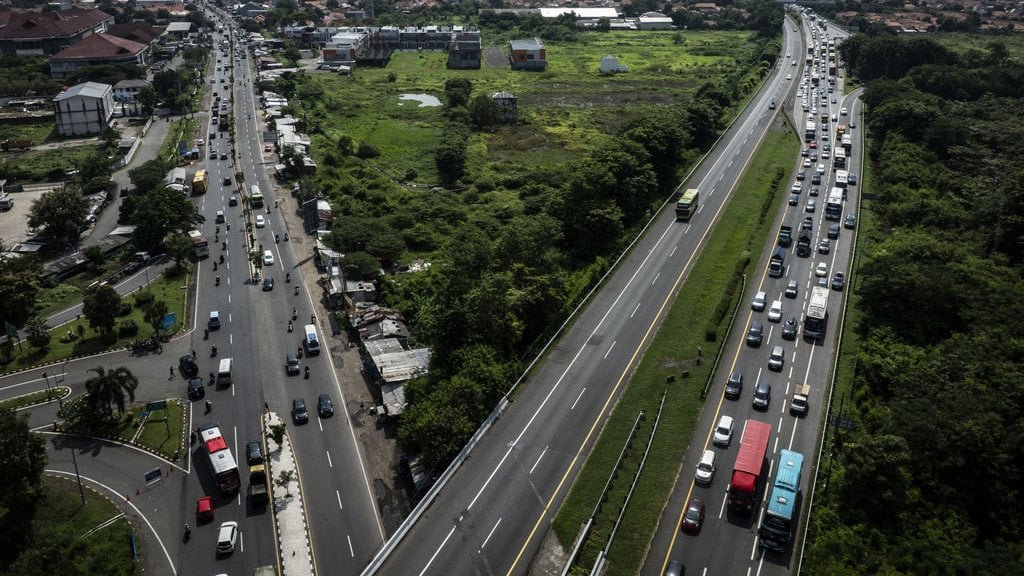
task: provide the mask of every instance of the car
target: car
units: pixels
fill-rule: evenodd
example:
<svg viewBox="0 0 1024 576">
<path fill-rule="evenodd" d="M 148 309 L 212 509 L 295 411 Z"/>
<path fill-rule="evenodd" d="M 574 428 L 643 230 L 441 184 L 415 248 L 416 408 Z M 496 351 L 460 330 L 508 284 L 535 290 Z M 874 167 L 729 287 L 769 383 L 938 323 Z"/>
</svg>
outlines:
<svg viewBox="0 0 1024 576">
<path fill-rule="evenodd" d="M 715 428 L 712 441 L 714 445 L 722 447 L 727 447 L 731 444 L 731 440 L 733 433 L 734 425 L 734 421 L 733 417 L 726 415 L 721 415 Z"/>
<path fill-rule="evenodd" d="M 797 173 L 797 177 L 796 175 L 797 180 L 804 180 L 806 176 L 806 172 L 804 169 L 800 169 Z"/>
<path fill-rule="evenodd" d="M 211 311 L 209 315 L 208 324 L 207 329 L 212 331 L 215 330 L 219 330 L 221 327 L 221 323 L 219 313 L 219 311 Z"/>
<path fill-rule="evenodd" d="M 795 340 L 797 333 L 797 321 L 795 316 L 789 316 L 783 325 L 781 335 L 784 340 Z"/>
<path fill-rule="evenodd" d="M 734 371 L 727 381 L 724 394 L 727 399 L 738 399 L 741 394 L 743 386 L 743 374 L 737 371 Z"/>
<path fill-rule="evenodd" d="M 825 262 L 819 262 L 815 270 L 815 275 L 818 277 L 826 277 L 828 274 L 828 264 Z"/>
<path fill-rule="evenodd" d="M 769 308 L 768 313 L 768 320 L 771 322 L 780 322 L 782 318 L 782 302 L 779 300 L 774 300 Z"/>
<path fill-rule="evenodd" d="M 822 175 L 818 173 L 816 173 L 812 176 L 811 181 L 811 183 L 814 184 L 820 185 L 822 181 Z"/>
<path fill-rule="evenodd" d="M 831 283 L 831 289 L 838 291 L 842 291 L 844 287 L 845 281 L 845 277 L 843 272 L 836 272 L 833 277 Z"/>
<path fill-rule="evenodd" d="M 286 356 L 286 373 L 289 375 L 297 375 L 300 373 L 301 369 L 300 363 L 297 357 L 295 352 L 289 352 Z"/>
<path fill-rule="evenodd" d="M 188 383 L 187 392 L 189 399 L 196 400 L 203 398 L 205 394 L 204 384 L 202 378 L 193 378 Z"/>
<path fill-rule="evenodd" d="M 272 250 L 265 250 L 263 256 L 263 266 L 274 266 L 274 256 Z"/>
<path fill-rule="evenodd" d="M 817 141 L 812 140 L 809 144 L 809 147 L 812 149 L 817 149 L 818 146 Z"/>
<path fill-rule="evenodd" d="M 215 151 L 211 151 L 210 155 L 209 156 L 209 160 L 216 160 L 218 157 L 217 153 Z"/>
<path fill-rule="evenodd" d="M 851 214 L 847 214 L 845 217 L 843 226 L 847 229 L 851 229 L 855 228 L 856 223 L 856 219 L 855 215 Z"/>
<path fill-rule="evenodd" d="M 294 421 L 299 424 L 308 422 L 308 411 L 304 399 L 298 398 L 292 400 L 292 416 Z"/>
<path fill-rule="evenodd" d="M 800 194 L 802 191 L 802 185 L 798 182 L 794 182 L 791 186 L 791 193 L 796 194 Z"/>
<path fill-rule="evenodd" d="M 255 220 L 255 227 L 257 228 L 261 228 L 265 227 L 266 223 L 264 218 L 263 215 L 256 215 Z"/>
<path fill-rule="evenodd" d="M 848 184 L 852 186 L 857 184 L 857 176 L 854 172 L 849 172 L 848 175 Z"/>
<path fill-rule="evenodd" d="M 789 280 L 784 293 L 785 297 L 790 298 L 796 298 L 798 294 L 798 282 L 795 280 Z"/>
<path fill-rule="evenodd" d="M 751 324 L 746 337 L 746 343 L 752 347 L 758 347 L 761 345 L 763 338 L 763 323 L 756 321 Z"/>
<path fill-rule="evenodd" d="M 317 405 L 318 412 L 321 417 L 328 417 L 333 416 L 334 412 L 333 402 L 330 396 L 325 393 L 319 394 Z"/>
<path fill-rule="evenodd" d="M 829 144 L 825 144 L 822 146 L 822 150 L 825 151 L 830 151 L 831 149 L 831 145 Z"/>
<path fill-rule="evenodd" d="M 830 159 L 830 151 L 828 150 L 823 150 L 821 156 L 822 159 L 826 160 Z"/>
<path fill-rule="evenodd" d="M 758 291 L 752 300 L 751 308 L 755 311 L 759 312 L 764 310 L 767 304 L 766 295 L 765 291 Z"/>
<path fill-rule="evenodd" d="M 801 221 L 801 230 L 813 231 L 813 217 L 807 216 Z"/>
<path fill-rule="evenodd" d="M 849 127 L 850 129 L 854 129 L 856 127 L 856 123 L 855 121 L 851 119 L 851 120 L 849 123 Z"/>
<path fill-rule="evenodd" d="M 789 206 L 797 206 L 799 202 L 799 198 L 800 198 L 798 194 L 791 194 L 788 202 Z"/>
<path fill-rule="evenodd" d="M 816 197 L 820 194 L 820 190 L 819 186 L 811 186 L 809 193 L 810 196 Z"/>
<path fill-rule="evenodd" d="M 262 291 L 272 291 L 274 287 L 274 279 L 268 275 L 264 280 L 262 286 Z"/>
<path fill-rule="evenodd" d="M 804 158 L 803 162 L 802 164 L 804 168 L 808 168 L 812 166 L 812 161 L 808 158 Z"/>
<path fill-rule="evenodd" d="M 769 104 L 769 110 L 773 110 L 776 108 L 776 104 L 774 100 L 771 100 Z"/>
<path fill-rule="evenodd" d="M 821 254 L 826 255 L 830 253 L 830 240 L 826 238 L 827 239 L 822 239 L 819 243 L 818 248 L 818 252 Z"/>
<path fill-rule="evenodd" d="M 190 355 L 184 355 L 179 358 L 179 368 L 181 375 L 187 378 L 191 378 L 197 375 L 199 370 L 194 357 Z"/>
<path fill-rule="evenodd" d="M 223 211 L 221 210 L 217 210 L 215 216 L 215 223 L 217 224 L 224 223 L 225 221 L 225 216 Z"/>
<path fill-rule="evenodd" d="M 225 177 L 222 182 L 223 185 L 226 186 L 230 186 L 232 182 L 231 178 L 229 177 Z"/>
<path fill-rule="evenodd" d="M 205 144 L 204 140 L 200 139 L 198 139 L 195 141 L 195 145 L 198 147 L 203 147 Z"/>
<path fill-rule="evenodd" d="M 829 284 L 829 280 L 827 276 L 823 277 L 821 277 L 817 278 L 816 282 L 816 286 L 824 288 L 828 288 Z"/>
<path fill-rule="evenodd" d="M 813 198 L 809 198 L 806 203 L 805 208 L 805 212 L 811 213 L 815 212 L 816 208 L 816 200 Z"/>
<path fill-rule="evenodd" d="M 248 465 L 252 466 L 255 465 L 262 464 L 264 460 L 261 443 L 258 441 L 249 441 L 246 446 L 246 456 Z"/>
<path fill-rule="evenodd" d="M 792 78 L 792 74 L 787 74 L 786 79 L 787 80 L 791 80 Z"/>
<path fill-rule="evenodd" d="M 707 486 L 711 484 L 716 470 L 716 459 L 714 450 L 709 449 L 704 451 L 697 465 L 695 475 L 695 481 L 697 484 Z"/>
<path fill-rule="evenodd" d="M 777 372 L 782 370 L 784 365 L 784 357 L 785 355 L 783 347 L 779 345 L 774 345 L 771 351 L 768 362 L 768 369 Z"/>
<path fill-rule="evenodd" d="M 847 116 L 848 114 L 848 110 L 846 107 L 842 107 L 840 110 L 840 115 L 843 116 Z"/>
<path fill-rule="evenodd" d="M 238 205 L 238 201 L 237 196 L 231 195 L 233 196 L 229 196 L 228 205 L 231 206 L 236 206 Z"/>
<path fill-rule="evenodd" d="M 216 549 L 218 555 L 227 555 L 234 552 L 238 534 L 238 523 L 234 521 L 228 521 L 221 524 L 218 530 Z"/>
<path fill-rule="evenodd" d="M 767 410 L 770 404 L 771 394 L 771 385 L 766 381 L 763 380 L 757 383 L 752 399 L 752 406 L 754 409 Z"/>
<path fill-rule="evenodd" d="M 827 237 L 830 239 L 838 239 L 840 234 L 841 229 L 839 223 L 830 223 L 827 233 Z"/>
<path fill-rule="evenodd" d="M 698 498 L 692 498 L 688 505 L 681 524 L 681 529 L 688 534 L 695 534 L 699 533 L 703 523 L 705 515 L 705 507 L 702 499 Z"/>
<path fill-rule="evenodd" d="M 815 162 L 818 160 L 818 155 L 816 152 L 812 152 L 809 157 L 810 161 Z"/>
<path fill-rule="evenodd" d="M 220 160 L 227 160 L 228 157 L 226 152 L 221 152 L 220 156 Z"/>
<path fill-rule="evenodd" d="M 808 148 L 803 148 L 801 154 L 801 156 L 806 157 L 808 157 L 810 153 L 810 149 Z"/>
</svg>

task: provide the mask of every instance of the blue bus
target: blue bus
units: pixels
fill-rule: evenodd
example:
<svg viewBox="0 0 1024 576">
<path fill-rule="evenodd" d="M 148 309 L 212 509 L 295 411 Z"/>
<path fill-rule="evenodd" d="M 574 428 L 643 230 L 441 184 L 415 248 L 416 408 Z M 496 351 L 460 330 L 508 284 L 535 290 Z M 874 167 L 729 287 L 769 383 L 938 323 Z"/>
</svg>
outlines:
<svg viewBox="0 0 1024 576">
<path fill-rule="evenodd" d="M 780 453 L 779 466 L 771 490 L 766 513 L 758 532 L 758 541 L 760 546 L 773 552 L 783 552 L 790 546 L 795 518 L 797 512 L 803 462 L 804 458 L 802 454 L 784 449 Z"/>
</svg>

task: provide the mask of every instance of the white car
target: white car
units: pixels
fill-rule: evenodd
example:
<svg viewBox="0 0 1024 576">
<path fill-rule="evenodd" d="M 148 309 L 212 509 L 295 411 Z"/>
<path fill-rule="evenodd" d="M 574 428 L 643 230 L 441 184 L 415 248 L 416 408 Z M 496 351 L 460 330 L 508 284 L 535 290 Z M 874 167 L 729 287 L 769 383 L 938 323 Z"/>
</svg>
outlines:
<svg viewBox="0 0 1024 576">
<path fill-rule="evenodd" d="M 764 310 L 766 305 L 766 293 L 763 291 L 758 291 L 755 295 L 752 301 L 751 307 L 753 311 L 759 312 Z"/>
<path fill-rule="evenodd" d="M 819 262 L 815 270 L 815 275 L 818 277 L 826 277 L 828 274 L 828 264 L 825 262 Z"/>
<path fill-rule="evenodd" d="M 713 443 L 718 446 L 727 447 L 730 445 L 733 432 L 734 421 L 731 416 L 722 415 L 715 429 L 713 439 Z"/>
<path fill-rule="evenodd" d="M 780 322 L 782 318 L 783 314 L 782 303 L 780 300 L 774 300 L 771 304 L 768 311 L 768 320 L 771 322 Z"/>
<path fill-rule="evenodd" d="M 238 534 L 238 523 L 234 521 L 228 521 L 221 524 L 218 531 L 216 550 L 218 555 L 226 555 L 234 552 Z"/>
<path fill-rule="evenodd" d="M 696 468 L 695 480 L 699 485 L 711 485 L 716 469 L 716 459 L 714 450 L 705 450 Z"/>
<path fill-rule="evenodd" d="M 848 114 L 848 109 L 844 107 L 840 109 L 840 115 L 843 116 L 847 116 Z"/>
<path fill-rule="evenodd" d="M 792 75 L 791 74 L 787 74 L 786 78 L 787 80 L 791 80 L 792 79 Z"/>
<path fill-rule="evenodd" d="M 271 250 L 265 250 L 263 257 L 263 262 L 264 266 L 274 266 L 274 256 Z"/>
<path fill-rule="evenodd" d="M 261 228 L 265 227 L 265 220 L 263 216 L 264 215 L 256 215 L 255 221 L 255 225 L 257 228 Z"/>
</svg>

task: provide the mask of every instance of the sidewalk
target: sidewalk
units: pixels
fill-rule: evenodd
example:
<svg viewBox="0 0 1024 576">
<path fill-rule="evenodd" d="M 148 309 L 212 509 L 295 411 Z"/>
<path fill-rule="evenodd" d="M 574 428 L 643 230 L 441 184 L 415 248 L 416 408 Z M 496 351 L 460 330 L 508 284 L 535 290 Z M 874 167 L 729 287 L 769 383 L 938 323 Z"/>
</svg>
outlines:
<svg viewBox="0 0 1024 576">
<path fill-rule="evenodd" d="M 290 439 L 286 432 L 281 446 L 277 445 L 269 434 L 271 426 L 282 423 L 280 417 L 275 412 L 269 412 L 262 416 L 267 440 L 269 472 L 268 480 L 271 486 L 272 502 L 281 566 L 283 575 L 310 575 L 314 573 L 299 474 L 290 444 Z M 276 480 L 282 472 L 292 471 L 294 475 L 286 488 L 278 486 Z"/>
</svg>

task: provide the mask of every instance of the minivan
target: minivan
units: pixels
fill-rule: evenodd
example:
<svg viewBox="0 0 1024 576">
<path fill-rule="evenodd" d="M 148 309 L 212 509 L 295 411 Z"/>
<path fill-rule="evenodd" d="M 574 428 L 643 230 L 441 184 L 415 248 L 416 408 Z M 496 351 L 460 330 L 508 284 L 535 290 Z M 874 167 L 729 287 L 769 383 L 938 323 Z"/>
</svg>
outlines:
<svg viewBox="0 0 1024 576">
<path fill-rule="evenodd" d="M 752 301 L 752 310 L 759 312 L 763 311 L 765 308 L 767 303 L 766 300 L 766 293 L 762 291 L 757 292 Z"/>
<path fill-rule="evenodd" d="M 760 381 L 756 386 L 752 401 L 753 408 L 764 411 L 768 409 L 770 403 L 771 393 L 771 385 L 766 381 Z"/>
<path fill-rule="evenodd" d="M 226 555 L 234 552 L 238 531 L 238 523 L 233 521 L 229 521 L 221 524 L 218 531 L 217 543 L 216 550 L 219 555 Z"/>
<path fill-rule="evenodd" d="M 776 371 L 782 371 L 784 364 L 784 350 L 782 346 L 776 345 L 771 350 L 768 363 L 769 370 Z"/>
<path fill-rule="evenodd" d="M 232 358 L 222 358 L 219 362 L 218 370 L 216 378 L 216 382 L 218 385 L 225 384 L 230 384 L 232 381 Z"/>
<path fill-rule="evenodd" d="M 320 346 L 317 331 L 315 325 L 309 324 L 304 326 L 304 331 L 305 337 L 303 341 L 303 344 L 306 350 L 307 355 L 312 356 L 318 355 L 320 352 Z"/>
</svg>

